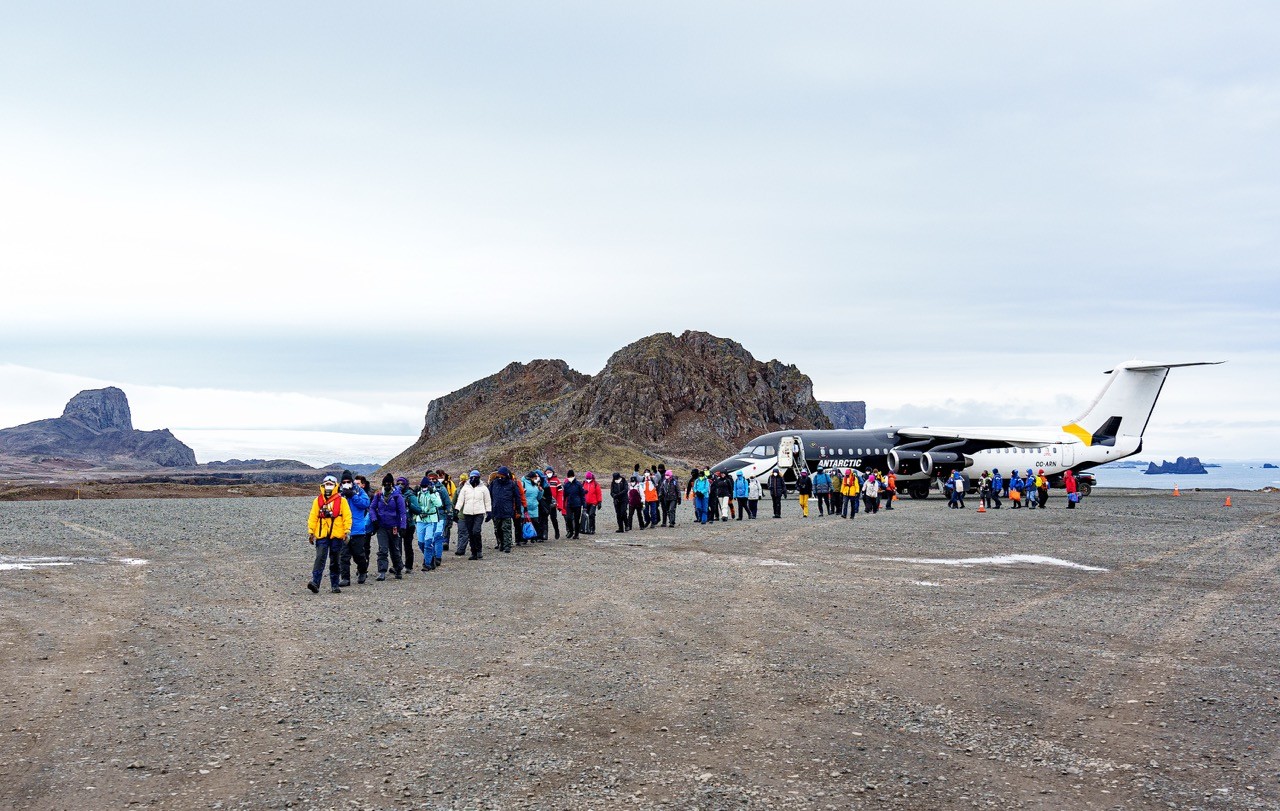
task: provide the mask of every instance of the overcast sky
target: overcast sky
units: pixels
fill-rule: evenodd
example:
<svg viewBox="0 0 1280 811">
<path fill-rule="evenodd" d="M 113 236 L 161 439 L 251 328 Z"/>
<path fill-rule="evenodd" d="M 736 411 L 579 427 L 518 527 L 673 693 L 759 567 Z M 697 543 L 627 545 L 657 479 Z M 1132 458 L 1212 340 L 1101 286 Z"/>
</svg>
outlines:
<svg viewBox="0 0 1280 811">
<path fill-rule="evenodd" d="M 204 461 L 232 456 L 292 456 L 313 462 L 383 460 L 417 436 L 427 401 L 518 360 L 557 356 L 592 374 L 623 344 L 657 331 L 708 330 L 805 370 L 821 399 L 866 399 L 874 423 L 1057 424 L 1078 414 L 1105 380 L 1099 373 L 1121 360 L 1229 360 L 1225 366 L 1174 371 L 1149 428 L 1146 455 L 1252 458 L 1280 455 L 1280 338 L 1280 6 L 1273 3 L 644 3 L 164 3 L 12 3 L 0 9 L 0 258 L 4 281 L 0 337 L 0 426 L 55 415 L 78 388 L 115 383 L 129 394 L 139 428 L 171 427 Z"/>
</svg>

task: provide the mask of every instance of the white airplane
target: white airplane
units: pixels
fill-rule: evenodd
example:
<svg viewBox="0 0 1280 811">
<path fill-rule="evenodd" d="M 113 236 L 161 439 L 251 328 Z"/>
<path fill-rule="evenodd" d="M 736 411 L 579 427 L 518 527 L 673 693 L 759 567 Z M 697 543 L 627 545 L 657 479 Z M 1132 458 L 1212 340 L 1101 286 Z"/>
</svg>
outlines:
<svg viewBox="0 0 1280 811">
<path fill-rule="evenodd" d="M 914 498 L 927 498 L 932 481 L 958 471 L 972 479 L 972 471 L 1043 469 L 1055 481 L 1067 470 L 1082 471 L 1141 452 L 1143 435 L 1170 368 L 1219 364 L 1223 362 L 1153 363 L 1130 361 L 1108 370 L 1109 380 L 1083 415 L 1059 427 L 976 427 L 950 428 L 920 427 L 843 430 L 776 431 L 753 439 L 742 451 L 712 467 L 734 475 L 740 470 L 749 478 L 767 475 L 777 467 L 791 483 L 802 469 L 846 469 L 894 471 L 900 486 Z"/>
</svg>

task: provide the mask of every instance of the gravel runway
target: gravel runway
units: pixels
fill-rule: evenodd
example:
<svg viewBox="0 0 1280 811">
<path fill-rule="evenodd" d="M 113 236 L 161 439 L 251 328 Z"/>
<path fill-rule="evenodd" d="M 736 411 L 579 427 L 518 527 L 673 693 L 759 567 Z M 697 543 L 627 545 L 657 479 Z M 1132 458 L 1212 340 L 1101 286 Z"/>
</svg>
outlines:
<svg viewBox="0 0 1280 811">
<path fill-rule="evenodd" d="M 936 497 L 872 516 L 800 519 L 793 499 L 784 518 L 696 526 L 685 504 L 677 528 L 615 534 L 602 513 L 599 534 L 496 552 L 487 526 L 484 561 L 447 556 L 442 570 L 315 595 L 304 590 L 312 553 L 305 539 L 306 498 L 0 503 L 0 671 L 0 807 L 32 809 L 197 808 L 839 808 L 1280 808 L 1277 732 L 1280 709 L 1280 496 L 1221 492 L 1098 491 L 1072 512 L 1057 498 L 1046 511 L 951 511 Z"/>
</svg>

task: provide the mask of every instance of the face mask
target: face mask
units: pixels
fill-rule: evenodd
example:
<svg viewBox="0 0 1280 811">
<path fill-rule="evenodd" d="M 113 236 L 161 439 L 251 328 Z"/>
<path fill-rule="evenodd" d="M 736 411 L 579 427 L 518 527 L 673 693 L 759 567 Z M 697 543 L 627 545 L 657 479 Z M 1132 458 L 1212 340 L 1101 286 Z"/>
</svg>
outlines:
<svg viewBox="0 0 1280 811">
<path fill-rule="evenodd" d="M 383 486 L 383 492 L 389 494 L 392 490 L 392 486 L 388 484 Z"/>
<path fill-rule="evenodd" d="M 471 485 L 474 487 L 479 486 L 480 482 L 480 476 L 472 476 L 469 480 Z"/>
<path fill-rule="evenodd" d="M 325 484 L 323 489 L 326 495 L 331 495 L 334 489 L 333 485 L 329 484 Z"/>
</svg>

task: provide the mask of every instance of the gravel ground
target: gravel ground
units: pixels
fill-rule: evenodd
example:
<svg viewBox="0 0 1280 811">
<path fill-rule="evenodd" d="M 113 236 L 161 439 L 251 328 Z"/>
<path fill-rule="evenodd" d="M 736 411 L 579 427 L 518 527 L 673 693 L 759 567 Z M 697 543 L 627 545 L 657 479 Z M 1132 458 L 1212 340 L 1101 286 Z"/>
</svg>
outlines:
<svg viewBox="0 0 1280 811">
<path fill-rule="evenodd" d="M 0 671 L 0 806 L 20 808 L 704 808 L 1280 808 L 1277 754 L 1280 499 L 1263 493 L 1232 493 L 1234 508 L 1222 507 L 1223 494 L 1102 490 L 1076 510 L 951 512 L 936 498 L 850 521 L 798 517 L 792 500 L 784 518 L 557 540 L 472 562 L 449 554 L 441 570 L 314 596 L 303 588 L 311 556 L 305 538 L 306 499 L 41 502 L 0 504 Z M 1028 562 L 950 565 L 889 559 L 964 559 L 1012 554 L 1043 555 L 1094 569 Z M 68 556 L 70 565 L 12 570 L 16 556 Z"/>
</svg>

